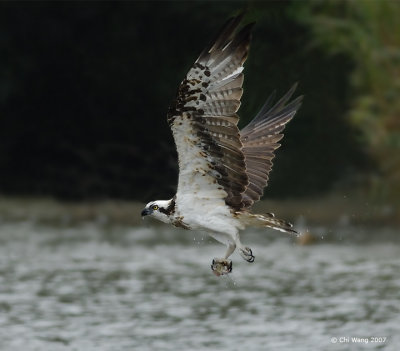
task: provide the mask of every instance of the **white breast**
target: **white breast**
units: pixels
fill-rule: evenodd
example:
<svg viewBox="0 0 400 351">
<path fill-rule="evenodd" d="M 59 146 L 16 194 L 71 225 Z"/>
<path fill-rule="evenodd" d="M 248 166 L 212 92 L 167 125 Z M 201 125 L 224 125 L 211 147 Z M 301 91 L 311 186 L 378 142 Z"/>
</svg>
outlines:
<svg viewBox="0 0 400 351">
<path fill-rule="evenodd" d="M 241 226 L 239 221 L 233 215 L 230 208 L 226 205 L 224 200 L 227 195 L 222 186 L 217 183 L 210 173 L 209 161 L 200 148 L 198 137 L 192 134 L 192 130 L 189 118 L 183 118 L 180 124 L 173 124 L 172 129 L 174 134 L 179 133 L 181 137 L 176 137 L 179 160 L 179 175 L 178 188 L 176 196 L 176 216 L 182 216 L 184 222 L 188 224 L 192 229 L 204 229 L 209 231 L 234 232 Z"/>
</svg>

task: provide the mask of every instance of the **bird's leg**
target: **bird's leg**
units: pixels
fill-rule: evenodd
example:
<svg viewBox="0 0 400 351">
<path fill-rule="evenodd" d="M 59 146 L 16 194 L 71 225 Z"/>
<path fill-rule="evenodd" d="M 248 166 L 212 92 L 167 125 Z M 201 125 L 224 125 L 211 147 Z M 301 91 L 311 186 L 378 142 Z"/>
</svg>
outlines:
<svg viewBox="0 0 400 351">
<path fill-rule="evenodd" d="M 227 249 L 227 250 L 225 254 L 224 259 L 227 260 L 230 255 L 234 252 L 236 248 L 236 244 L 234 243 L 229 243 Z"/>
<path fill-rule="evenodd" d="M 244 260 L 251 263 L 255 261 L 255 257 L 252 252 L 252 250 L 248 247 L 243 246 L 243 245 L 240 240 L 239 234 L 237 234 L 236 237 L 236 246 L 238 247 L 240 255 L 241 255 Z"/>
<path fill-rule="evenodd" d="M 227 258 L 234 252 L 234 251 L 236 247 L 236 243 L 229 243 L 228 246 L 227 250 L 223 259 L 219 258 L 214 258 L 212 262 L 211 268 L 214 274 L 218 276 L 225 275 L 231 273 L 232 269 L 232 261 Z"/>
</svg>

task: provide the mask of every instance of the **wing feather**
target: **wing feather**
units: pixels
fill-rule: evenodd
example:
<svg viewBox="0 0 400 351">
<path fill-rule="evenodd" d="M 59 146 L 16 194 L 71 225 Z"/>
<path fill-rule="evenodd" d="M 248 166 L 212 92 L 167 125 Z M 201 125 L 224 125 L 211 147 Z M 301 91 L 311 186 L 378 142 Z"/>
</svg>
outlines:
<svg viewBox="0 0 400 351">
<path fill-rule="evenodd" d="M 262 108 L 256 116 L 245 128 L 241 130 L 241 140 L 243 144 L 243 152 L 245 159 L 249 184 L 243 194 L 243 200 L 244 208 L 248 208 L 252 206 L 254 202 L 258 201 L 263 194 L 263 190 L 268 183 L 269 175 L 273 165 L 272 161 L 275 156 L 274 151 L 280 146 L 279 142 L 283 136 L 282 132 L 286 125 L 293 117 L 301 105 L 302 95 L 289 103 L 288 103 L 296 88 L 296 84 L 273 106 L 273 100 L 275 96 L 275 92 L 271 94 Z"/>
<path fill-rule="evenodd" d="M 240 99 L 242 95 L 243 65 L 248 53 L 252 24 L 246 26 L 238 32 L 236 30 L 243 16 L 242 15 L 229 19 L 217 37 L 200 55 L 178 88 L 176 99 L 169 109 L 168 120 L 171 127 L 177 148 L 180 172 L 178 182 L 177 201 L 187 194 L 196 194 L 204 199 L 206 193 L 208 198 L 220 199 L 230 206 L 237 210 L 242 207 L 242 195 L 249 182 L 246 170 L 245 158 L 242 149 L 242 143 L 237 125 L 239 117 L 236 113 L 240 106 Z M 202 184 L 201 190 L 198 184 Z"/>
<path fill-rule="evenodd" d="M 300 106 L 302 97 L 289 101 L 295 90 L 296 84 L 274 105 L 275 91 L 268 99 L 254 119 L 243 129 L 239 132 L 237 125 L 239 118 L 237 114 L 243 90 L 243 64 L 247 57 L 253 23 L 236 32 L 243 15 L 229 19 L 217 37 L 200 55 L 178 88 L 176 99 L 168 110 L 168 121 L 171 127 L 177 148 L 180 169 L 178 182 L 177 201 L 189 194 L 202 199 L 219 199 L 236 210 L 250 208 L 254 202 L 259 200 L 268 181 L 275 150 L 280 146 L 279 142 L 283 136 L 282 132 L 286 125 L 293 117 Z"/>
</svg>

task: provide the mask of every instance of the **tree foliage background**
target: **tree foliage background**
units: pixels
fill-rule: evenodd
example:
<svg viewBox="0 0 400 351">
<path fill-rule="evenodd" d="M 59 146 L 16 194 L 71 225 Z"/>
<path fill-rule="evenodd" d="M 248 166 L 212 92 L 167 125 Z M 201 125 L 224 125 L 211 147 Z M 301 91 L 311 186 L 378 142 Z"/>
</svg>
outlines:
<svg viewBox="0 0 400 351">
<path fill-rule="evenodd" d="M 352 91 L 351 105 L 346 114 L 351 124 L 361 133 L 359 141 L 374 164 L 374 170 L 365 176 L 363 187 L 373 199 L 382 202 L 389 200 L 399 202 L 400 194 L 400 39 L 400 29 L 398 22 L 400 15 L 400 3 L 395 1 L 363 1 L 359 2 L 354 0 L 341 3 L 312 1 L 308 6 L 295 8 L 299 20 L 308 25 L 312 32 L 314 44 L 324 47 L 333 55 L 341 53 L 349 57 L 354 63 L 354 68 L 349 76 L 349 80 Z"/>
<path fill-rule="evenodd" d="M 304 196 L 357 187 L 374 196 L 389 197 L 393 195 L 386 184 L 399 184 L 399 78 L 399 55 L 400 33 L 396 23 L 400 10 L 398 3 L 382 1 L 300 1 L 256 2 L 35 2 L 31 3 L 1 2 L 0 10 L 0 194 L 49 195 L 65 199 L 100 198 L 124 198 L 142 200 L 172 196 L 176 185 L 177 168 L 174 144 L 166 120 L 166 111 L 180 82 L 199 53 L 229 17 L 246 8 L 245 22 L 256 21 L 250 54 L 245 66 L 244 94 L 240 111 L 242 126 L 253 117 L 273 90 L 282 96 L 294 82 L 299 82 L 298 93 L 305 96 L 302 108 L 287 128 L 282 146 L 278 151 L 266 197 Z"/>
</svg>

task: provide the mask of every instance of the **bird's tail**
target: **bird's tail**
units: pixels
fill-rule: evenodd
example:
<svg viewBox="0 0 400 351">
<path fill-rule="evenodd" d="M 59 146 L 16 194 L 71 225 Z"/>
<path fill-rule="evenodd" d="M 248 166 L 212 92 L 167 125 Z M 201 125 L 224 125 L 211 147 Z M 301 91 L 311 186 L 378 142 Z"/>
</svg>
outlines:
<svg viewBox="0 0 400 351">
<path fill-rule="evenodd" d="M 300 235 L 297 231 L 293 229 L 293 225 L 287 221 L 275 218 L 274 213 L 267 213 L 263 215 L 259 214 L 253 214 L 249 212 L 237 212 L 236 214 L 240 219 L 242 223 L 248 226 L 259 227 L 266 227 L 270 228 L 295 235 Z"/>
</svg>

